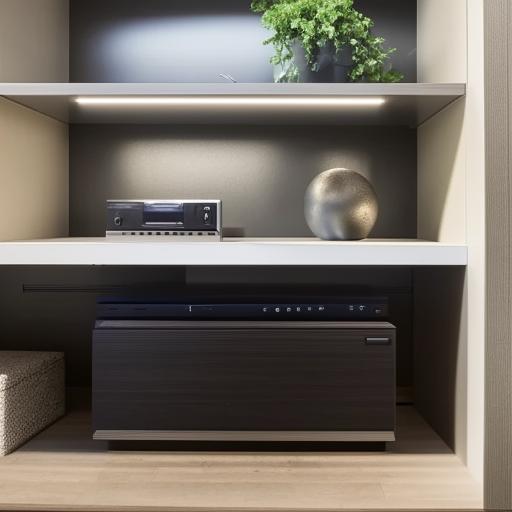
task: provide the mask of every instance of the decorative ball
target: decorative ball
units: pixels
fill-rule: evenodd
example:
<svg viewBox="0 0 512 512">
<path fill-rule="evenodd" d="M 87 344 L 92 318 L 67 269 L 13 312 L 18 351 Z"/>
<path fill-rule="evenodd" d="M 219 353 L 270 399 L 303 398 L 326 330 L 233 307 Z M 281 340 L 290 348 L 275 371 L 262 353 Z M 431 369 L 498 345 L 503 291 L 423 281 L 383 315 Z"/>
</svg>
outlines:
<svg viewBox="0 0 512 512">
<path fill-rule="evenodd" d="M 307 223 L 312 232 L 318 237 L 325 240 L 359 240 L 367 237 L 371 231 L 377 219 L 378 213 L 378 203 L 376 194 L 370 182 L 362 175 L 354 171 L 342 168 L 335 168 L 323 172 L 314 178 L 306 190 L 304 210 Z"/>
</svg>

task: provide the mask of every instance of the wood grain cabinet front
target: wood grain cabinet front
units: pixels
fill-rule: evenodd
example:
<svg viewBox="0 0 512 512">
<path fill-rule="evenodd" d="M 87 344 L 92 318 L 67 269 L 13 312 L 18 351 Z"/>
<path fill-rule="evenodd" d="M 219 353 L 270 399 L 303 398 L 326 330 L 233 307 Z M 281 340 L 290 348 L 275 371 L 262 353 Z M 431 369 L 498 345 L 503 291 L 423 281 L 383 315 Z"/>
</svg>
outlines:
<svg viewBox="0 0 512 512">
<path fill-rule="evenodd" d="M 278 434 L 289 433 L 290 439 L 313 440 L 392 440 L 395 426 L 395 328 L 388 323 L 302 322 L 111 322 L 97 322 L 93 337 L 93 425 L 97 439 L 229 439 L 229 433 L 233 433 L 233 439 L 265 439 L 265 431 L 269 440 L 287 438 Z"/>
</svg>

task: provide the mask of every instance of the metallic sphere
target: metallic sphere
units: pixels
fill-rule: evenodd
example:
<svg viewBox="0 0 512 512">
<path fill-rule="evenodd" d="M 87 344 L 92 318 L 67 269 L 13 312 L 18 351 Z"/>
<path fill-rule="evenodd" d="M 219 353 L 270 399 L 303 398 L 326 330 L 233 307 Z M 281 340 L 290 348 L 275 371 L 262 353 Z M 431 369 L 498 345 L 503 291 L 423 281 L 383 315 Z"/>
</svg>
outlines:
<svg viewBox="0 0 512 512">
<path fill-rule="evenodd" d="M 378 204 L 377 197 L 373 188 L 369 181 L 359 173 L 344 168 L 335 168 L 321 173 L 313 179 L 306 190 L 304 210 L 307 223 L 312 232 L 318 237 L 325 240 L 359 240 L 367 237 L 371 231 L 377 219 L 378 213 Z"/>
</svg>

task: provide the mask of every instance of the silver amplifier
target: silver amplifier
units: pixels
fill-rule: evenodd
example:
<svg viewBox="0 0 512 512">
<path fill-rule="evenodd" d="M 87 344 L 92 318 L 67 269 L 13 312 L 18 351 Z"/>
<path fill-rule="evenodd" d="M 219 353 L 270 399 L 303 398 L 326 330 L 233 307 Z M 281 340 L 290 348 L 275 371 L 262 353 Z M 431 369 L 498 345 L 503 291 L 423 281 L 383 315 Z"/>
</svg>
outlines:
<svg viewBox="0 0 512 512">
<path fill-rule="evenodd" d="M 219 241 L 222 237 L 221 200 L 185 200 L 181 199 L 171 200 L 164 200 L 107 200 L 106 236 L 124 236 L 139 237 L 143 236 L 164 237 L 169 240 L 181 240 L 186 239 Z"/>
</svg>

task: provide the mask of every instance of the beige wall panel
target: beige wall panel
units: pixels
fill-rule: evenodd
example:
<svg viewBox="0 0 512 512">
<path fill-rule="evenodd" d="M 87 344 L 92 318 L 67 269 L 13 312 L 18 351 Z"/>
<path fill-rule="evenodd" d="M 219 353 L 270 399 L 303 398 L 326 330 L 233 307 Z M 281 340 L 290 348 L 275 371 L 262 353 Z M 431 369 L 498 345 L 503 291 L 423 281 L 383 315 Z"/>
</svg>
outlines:
<svg viewBox="0 0 512 512">
<path fill-rule="evenodd" d="M 466 242 L 465 165 L 466 148 L 464 135 L 465 105 L 464 100 L 459 100 L 424 124 L 418 130 L 418 236 L 422 238 L 441 241 Z M 418 0 L 418 82 L 467 82 L 467 23 L 466 0 Z"/>
<path fill-rule="evenodd" d="M 473 475 L 479 482 L 483 482 L 484 438 L 484 397 L 485 377 L 484 372 L 485 350 L 486 268 L 485 245 L 485 210 L 486 206 L 485 195 L 485 110 L 484 61 L 483 0 L 469 0 L 468 5 L 468 76 L 465 119 L 467 199 L 467 232 L 468 258 L 467 277 L 468 309 L 468 427 L 467 435 L 468 443 L 467 465 Z"/>
<path fill-rule="evenodd" d="M 466 82 L 467 40 L 467 27 L 465 21 L 467 0 L 417 0 L 418 9 L 417 13 L 418 25 L 417 39 L 418 71 L 418 81 L 428 83 L 451 83 Z"/>
<path fill-rule="evenodd" d="M 466 239 L 466 147 L 464 133 L 465 104 L 463 99 L 458 101 L 424 124 L 418 130 L 418 238 L 436 241 L 465 243 Z"/>
<path fill-rule="evenodd" d="M 4 213 L 0 217 L 0 240 L 42 238 L 64 236 L 68 236 L 68 186 L 68 127 L 64 124 L 8 101 L 0 97 L 0 174 L 1 178 L 0 201 Z"/>
<path fill-rule="evenodd" d="M 457 286 L 461 297 L 454 297 L 466 319 L 462 318 L 457 336 L 453 333 L 450 338 L 452 350 L 457 350 L 457 377 L 446 391 L 453 403 L 455 416 L 446 422 L 431 402 L 432 394 L 440 396 L 437 378 L 435 357 L 429 357 L 428 346 L 420 346 L 416 361 L 420 368 L 417 386 L 424 413 L 444 436 L 453 435 L 452 443 L 457 454 L 465 461 L 474 477 L 483 482 L 484 406 L 485 276 L 485 160 L 483 47 L 483 0 L 418 0 L 418 80 L 424 82 L 467 82 L 467 97 L 455 103 L 418 128 L 418 237 L 430 239 L 466 243 L 469 249 L 469 262 L 464 286 Z M 423 310 L 417 309 L 415 318 L 416 332 L 423 336 L 423 343 L 429 337 L 436 338 L 436 322 L 430 323 Z M 425 288 L 430 286 L 428 275 L 418 279 L 417 293 L 420 301 Z M 443 282 L 439 281 L 435 286 L 439 294 L 452 294 L 453 284 L 446 283 L 450 290 L 445 291 Z M 443 357 L 443 345 L 439 345 L 437 357 Z M 449 311 L 455 307 L 445 304 Z"/>
<path fill-rule="evenodd" d="M 69 78 L 69 0 L 0 0 L 0 82 L 67 82 Z"/>
</svg>

